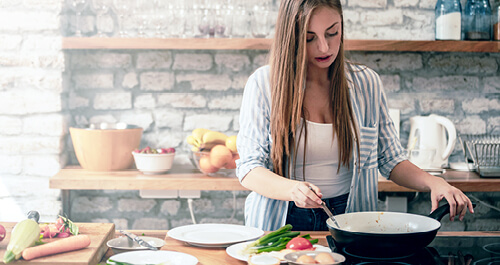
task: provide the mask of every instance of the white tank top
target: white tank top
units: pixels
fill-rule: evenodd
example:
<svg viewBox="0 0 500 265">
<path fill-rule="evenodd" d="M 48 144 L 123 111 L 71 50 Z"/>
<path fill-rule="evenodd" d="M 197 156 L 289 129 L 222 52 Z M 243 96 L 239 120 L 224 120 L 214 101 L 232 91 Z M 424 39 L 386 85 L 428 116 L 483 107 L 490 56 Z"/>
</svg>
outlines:
<svg viewBox="0 0 500 265">
<path fill-rule="evenodd" d="M 337 137 L 333 135 L 333 129 L 332 124 L 314 123 L 316 122 L 306 121 L 308 135 L 307 144 L 307 149 L 305 165 L 305 180 L 319 187 L 320 188 L 324 198 L 330 198 L 342 195 L 349 192 L 352 178 L 352 157 L 350 163 L 350 167 L 341 166 L 337 175 L 337 170 L 339 162 Z M 297 157 L 297 162 L 295 170 L 295 174 L 291 179 L 304 180 L 303 176 L 304 158 L 304 144 L 305 132 L 303 132 L 299 140 L 298 149 L 296 153 Z M 303 128 L 301 123 L 300 128 Z"/>
</svg>

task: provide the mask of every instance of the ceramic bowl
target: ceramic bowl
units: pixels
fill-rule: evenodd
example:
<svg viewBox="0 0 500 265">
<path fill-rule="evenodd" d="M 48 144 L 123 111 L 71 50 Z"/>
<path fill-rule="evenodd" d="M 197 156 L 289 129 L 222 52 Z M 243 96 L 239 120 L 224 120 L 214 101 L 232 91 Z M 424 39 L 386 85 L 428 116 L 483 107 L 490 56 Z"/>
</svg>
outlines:
<svg viewBox="0 0 500 265">
<path fill-rule="evenodd" d="M 143 129 L 137 126 L 123 123 L 99 123 L 81 127 L 70 127 L 69 129 L 75 153 L 78 161 L 83 169 L 95 171 L 108 171 L 128 169 L 133 166 L 133 160 L 132 151 L 139 147 L 142 135 Z"/>
<path fill-rule="evenodd" d="M 138 243 L 132 240 L 125 236 L 122 236 L 117 238 L 112 239 L 107 242 L 107 246 L 112 249 L 113 253 L 117 254 L 129 251 L 142 250 L 148 250 L 148 248 L 140 246 Z M 165 241 L 161 239 L 153 237 L 143 236 L 138 236 L 145 241 L 158 249 L 165 245 Z"/>
<path fill-rule="evenodd" d="M 332 265 L 336 264 L 340 264 L 344 262 L 346 260 L 344 256 L 340 254 L 334 252 L 314 251 L 300 251 L 296 252 L 292 252 L 284 256 L 284 260 L 290 265 L 298 265 L 317 264 Z M 326 263 L 307 263 L 297 262 L 297 259 L 302 256 L 305 255 L 310 257 L 314 260 L 319 253 L 323 253 L 320 255 L 327 255 L 333 258 L 334 262 Z"/>
<path fill-rule="evenodd" d="M 150 154 L 147 154 L 132 152 L 135 162 L 136 168 L 144 174 L 161 174 L 166 172 L 171 169 L 175 155 L 175 153 Z"/>
</svg>

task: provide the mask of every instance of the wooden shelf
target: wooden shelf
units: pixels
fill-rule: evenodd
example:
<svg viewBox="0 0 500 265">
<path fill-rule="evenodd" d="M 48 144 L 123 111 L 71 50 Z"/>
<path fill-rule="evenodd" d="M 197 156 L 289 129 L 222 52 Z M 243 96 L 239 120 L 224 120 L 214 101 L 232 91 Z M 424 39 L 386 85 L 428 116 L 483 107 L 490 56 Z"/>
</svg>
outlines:
<svg viewBox="0 0 500 265">
<path fill-rule="evenodd" d="M 201 39 L 201 38 L 182 39 L 140 38 L 106 38 L 88 37 L 84 38 L 68 37 L 62 39 L 62 46 L 63 50 L 98 49 L 157 49 L 180 50 L 268 50 L 271 45 L 272 39 L 238 39 L 216 38 Z M 418 41 L 396 40 L 346 40 L 346 50 L 353 51 L 385 51 L 408 52 L 491 52 L 495 53 L 500 52 L 500 42 L 496 41 Z"/>
<path fill-rule="evenodd" d="M 111 172 L 86 170 L 73 166 L 61 170 L 49 180 L 49 187 L 53 189 L 72 190 L 99 190 L 103 189 L 112 190 L 248 190 L 241 185 L 236 177 L 218 176 L 208 176 L 191 167 L 184 168 L 179 166 L 175 167 L 170 171 L 165 174 L 157 175 L 145 175 L 135 170 L 109 171 Z M 443 178 L 451 184 L 465 192 L 483 192 L 500 191 L 500 178 L 480 178 L 476 173 L 470 172 L 448 171 L 443 174 Z M 412 190 L 402 187 L 389 180 L 379 177 L 379 192 L 407 192 Z"/>
</svg>

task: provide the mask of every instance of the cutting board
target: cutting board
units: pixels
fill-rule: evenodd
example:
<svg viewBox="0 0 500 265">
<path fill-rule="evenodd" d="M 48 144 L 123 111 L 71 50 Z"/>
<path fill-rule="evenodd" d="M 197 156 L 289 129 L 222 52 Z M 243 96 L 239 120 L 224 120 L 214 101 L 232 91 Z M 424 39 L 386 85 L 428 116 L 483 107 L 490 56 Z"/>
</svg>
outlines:
<svg viewBox="0 0 500 265">
<path fill-rule="evenodd" d="M 75 223 L 79 228 L 79 233 L 89 235 L 91 240 L 91 243 L 89 247 L 83 249 L 34 259 L 30 261 L 26 261 L 22 259 L 9 263 L 15 265 L 23 265 L 21 264 L 31 265 L 94 265 L 99 263 L 106 252 L 108 248 L 106 244 L 108 240 L 114 238 L 115 229 L 115 225 L 111 223 Z M 0 264 L 3 264 L 3 257 L 10 239 L 12 229 L 16 223 L 0 223 L 6 228 L 7 234 L 5 239 L 0 244 Z M 52 239 L 43 239 L 42 242 L 50 242 L 58 239 L 57 237 Z"/>
</svg>

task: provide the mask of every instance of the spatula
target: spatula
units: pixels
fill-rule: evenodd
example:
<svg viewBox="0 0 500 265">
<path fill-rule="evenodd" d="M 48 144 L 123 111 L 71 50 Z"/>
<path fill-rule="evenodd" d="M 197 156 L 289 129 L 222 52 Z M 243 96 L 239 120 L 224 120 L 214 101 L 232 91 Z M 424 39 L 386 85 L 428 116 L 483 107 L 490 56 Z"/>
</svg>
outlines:
<svg viewBox="0 0 500 265">
<path fill-rule="evenodd" d="M 329 209 L 326 205 L 324 201 L 322 201 L 321 205 L 323 209 L 327 214 L 329 217 L 337 227 L 337 228 L 341 228 L 340 227 L 331 211 Z M 317 196 L 318 196 L 314 190 L 309 185 L 309 189 Z"/>
</svg>

